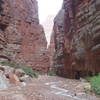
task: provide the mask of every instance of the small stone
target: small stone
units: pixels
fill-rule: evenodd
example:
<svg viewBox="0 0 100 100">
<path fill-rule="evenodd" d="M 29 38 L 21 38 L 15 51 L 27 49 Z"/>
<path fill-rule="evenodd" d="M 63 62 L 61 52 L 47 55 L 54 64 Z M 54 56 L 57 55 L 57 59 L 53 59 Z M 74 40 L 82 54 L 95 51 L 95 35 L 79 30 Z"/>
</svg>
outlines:
<svg viewBox="0 0 100 100">
<path fill-rule="evenodd" d="M 11 84 L 16 84 L 20 82 L 19 78 L 15 75 L 15 74 L 11 73 L 9 75 L 9 80 Z"/>
<path fill-rule="evenodd" d="M 23 77 L 26 73 L 21 69 L 15 69 L 15 72 L 13 73 L 15 73 L 17 77 Z"/>
</svg>

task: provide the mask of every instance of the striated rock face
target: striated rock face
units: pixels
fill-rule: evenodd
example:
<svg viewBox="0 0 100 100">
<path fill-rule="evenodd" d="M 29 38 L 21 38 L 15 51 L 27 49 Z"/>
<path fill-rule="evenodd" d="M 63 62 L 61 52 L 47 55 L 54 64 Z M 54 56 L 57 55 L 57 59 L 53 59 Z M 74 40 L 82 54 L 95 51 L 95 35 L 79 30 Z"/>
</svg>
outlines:
<svg viewBox="0 0 100 100">
<path fill-rule="evenodd" d="M 37 2 L 36 0 L 0 0 L 0 61 L 13 61 L 21 65 L 24 65 L 29 66 L 36 70 L 44 72 L 47 72 L 49 65 L 49 59 L 47 55 L 46 54 L 46 48 L 47 44 L 45 36 L 44 31 L 41 25 L 39 25 L 38 13 L 38 9 Z"/>
<path fill-rule="evenodd" d="M 58 75 L 65 76 L 63 77 L 77 78 L 82 77 L 88 75 L 92 75 L 97 73 L 100 72 L 100 0 L 64 0 L 62 8 L 59 12 L 54 21 L 54 32 L 55 48 L 56 52 L 55 53 L 55 57 L 56 61 L 54 66 L 56 66 Z"/>
</svg>

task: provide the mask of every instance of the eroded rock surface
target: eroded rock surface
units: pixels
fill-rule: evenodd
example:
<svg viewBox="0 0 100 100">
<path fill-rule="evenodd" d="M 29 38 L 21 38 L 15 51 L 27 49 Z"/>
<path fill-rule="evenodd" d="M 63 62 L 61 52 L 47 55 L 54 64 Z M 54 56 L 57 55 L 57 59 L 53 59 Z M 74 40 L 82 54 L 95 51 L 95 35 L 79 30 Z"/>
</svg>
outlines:
<svg viewBox="0 0 100 100">
<path fill-rule="evenodd" d="M 49 71 L 48 70 L 49 64 L 49 59 L 47 55 L 47 51 L 46 48 L 47 44 L 45 36 L 44 31 L 41 25 L 39 24 L 38 11 L 37 1 L 35 0 L 0 0 L 0 61 L 12 61 L 17 63 L 17 64 L 29 66 L 38 71 L 45 72 Z"/>
<path fill-rule="evenodd" d="M 77 78 L 88 75 L 92 75 L 96 73 L 100 72 L 100 32 L 100 0 L 64 0 L 62 8 L 59 12 L 54 21 L 54 32 L 55 50 L 56 50 L 55 54 L 55 58 L 56 60 L 54 64 L 58 70 L 57 74 L 65 77 L 76 78 Z"/>
</svg>

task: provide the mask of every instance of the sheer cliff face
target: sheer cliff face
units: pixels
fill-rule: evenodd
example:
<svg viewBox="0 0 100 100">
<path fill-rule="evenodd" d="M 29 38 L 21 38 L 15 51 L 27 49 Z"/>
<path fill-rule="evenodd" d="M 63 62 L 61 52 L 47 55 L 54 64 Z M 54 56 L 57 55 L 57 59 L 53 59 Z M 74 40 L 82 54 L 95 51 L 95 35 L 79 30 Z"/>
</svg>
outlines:
<svg viewBox="0 0 100 100">
<path fill-rule="evenodd" d="M 39 71 L 46 72 L 48 69 L 49 65 L 48 60 L 49 60 L 47 55 L 46 54 L 46 48 L 47 44 L 45 36 L 44 31 L 41 25 L 39 25 L 38 13 L 38 9 L 37 2 L 36 0 L 0 0 L 0 61 L 13 61 L 19 64 L 30 66 L 34 69 L 35 69 Z"/>
<path fill-rule="evenodd" d="M 76 78 L 78 78 L 87 75 L 91 75 L 100 72 L 100 0 L 64 0 L 62 8 L 59 12 L 54 21 L 54 32 L 55 48 L 56 52 L 55 53 L 55 57 L 56 61 L 54 62 L 56 67 L 58 70 L 58 75 L 61 75 L 65 77 Z"/>
</svg>

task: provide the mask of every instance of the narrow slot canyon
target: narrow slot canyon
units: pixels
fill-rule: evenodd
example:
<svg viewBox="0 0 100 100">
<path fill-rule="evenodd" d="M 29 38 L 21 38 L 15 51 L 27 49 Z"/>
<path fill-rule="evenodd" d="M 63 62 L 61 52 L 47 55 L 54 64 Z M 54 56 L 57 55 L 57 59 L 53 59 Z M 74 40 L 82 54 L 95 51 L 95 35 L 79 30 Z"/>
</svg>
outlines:
<svg viewBox="0 0 100 100">
<path fill-rule="evenodd" d="M 100 100 L 100 0 L 43 0 L 45 1 L 39 0 L 0 0 L 0 100 Z"/>
</svg>

